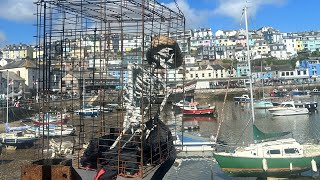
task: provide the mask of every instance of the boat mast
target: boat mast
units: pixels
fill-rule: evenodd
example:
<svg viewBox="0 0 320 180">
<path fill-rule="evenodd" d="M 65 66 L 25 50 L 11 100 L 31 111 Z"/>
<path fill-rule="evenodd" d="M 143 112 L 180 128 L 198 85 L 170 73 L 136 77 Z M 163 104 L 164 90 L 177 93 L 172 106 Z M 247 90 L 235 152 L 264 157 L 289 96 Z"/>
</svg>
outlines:
<svg viewBox="0 0 320 180">
<path fill-rule="evenodd" d="M 244 9 L 245 22 L 246 32 L 246 36 L 247 54 L 248 68 L 249 70 L 248 75 L 249 73 L 250 94 L 251 108 L 252 116 L 252 120 L 253 124 L 255 122 L 255 118 L 253 102 L 253 90 L 252 79 L 251 66 L 250 57 L 249 40 L 248 24 L 247 13 L 247 6 L 245 6 Z"/>
</svg>

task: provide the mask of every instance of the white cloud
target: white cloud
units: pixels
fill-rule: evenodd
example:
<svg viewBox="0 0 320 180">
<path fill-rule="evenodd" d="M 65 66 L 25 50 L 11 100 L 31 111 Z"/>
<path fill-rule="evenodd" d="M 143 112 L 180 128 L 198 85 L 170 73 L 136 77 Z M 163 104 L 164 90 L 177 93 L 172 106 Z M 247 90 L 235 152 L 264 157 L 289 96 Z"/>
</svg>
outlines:
<svg viewBox="0 0 320 180">
<path fill-rule="evenodd" d="M 36 6 L 34 3 L 35 0 L 0 0 L 0 18 L 9 19 L 7 20 L 24 21 L 28 21 L 33 20 L 36 18 L 34 14 L 33 16 L 33 13 L 36 13 Z"/>
<path fill-rule="evenodd" d="M 246 1 L 244 0 L 219 0 L 219 5 L 214 11 L 214 13 L 221 15 L 230 17 L 234 19 L 239 22 L 241 18 L 242 10 L 245 6 L 246 5 Z M 249 17 L 253 17 L 257 14 L 256 13 L 261 6 L 268 5 L 274 5 L 279 6 L 285 4 L 287 0 L 250 0 L 252 1 L 248 1 L 247 5 L 249 10 L 248 11 L 248 15 Z"/>
<path fill-rule="evenodd" d="M 177 3 L 179 8 L 183 13 L 185 16 L 186 20 L 186 24 L 187 28 L 197 28 L 202 27 L 207 25 L 208 20 L 213 13 L 209 10 L 201 9 L 202 10 L 193 8 L 185 1 L 187 0 L 177 0 Z M 170 8 L 176 11 L 178 11 L 174 2 L 166 4 L 163 4 Z"/>
</svg>

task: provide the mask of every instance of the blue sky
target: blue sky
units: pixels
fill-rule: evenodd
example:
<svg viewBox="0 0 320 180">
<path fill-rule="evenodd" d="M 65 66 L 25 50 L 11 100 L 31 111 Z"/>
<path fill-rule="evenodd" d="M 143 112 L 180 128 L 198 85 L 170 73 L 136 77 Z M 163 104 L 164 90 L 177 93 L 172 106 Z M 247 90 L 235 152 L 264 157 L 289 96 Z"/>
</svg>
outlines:
<svg viewBox="0 0 320 180">
<path fill-rule="evenodd" d="M 249 19 L 249 29 L 257 29 L 263 26 L 270 26 L 283 32 L 291 32 L 315 30 L 320 30 L 320 25 L 319 21 L 320 17 L 320 13 L 318 13 L 320 5 L 320 0 L 250 0 L 248 5 L 250 14 Z M 214 32 L 219 29 L 226 30 L 244 28 L 243 24 L 241 25 L 241 10 L 246 0 L 176 0 L 180 8 L 186 16 L 187 24 L 187 28 L 211 27 Z M 33 37 L 36 33 L 35 22 L 36 16 L 32 14 L 36 12 L 36 6 L 32 3 L 36 0 L 0 0 L 0 47 L 6 44 L 20 43 L 31 43 L 35 42 L 35 38 Z M 170 7 L 175 8 L 174 0 L 158 0 L 161 2 Z"/>
</svg>

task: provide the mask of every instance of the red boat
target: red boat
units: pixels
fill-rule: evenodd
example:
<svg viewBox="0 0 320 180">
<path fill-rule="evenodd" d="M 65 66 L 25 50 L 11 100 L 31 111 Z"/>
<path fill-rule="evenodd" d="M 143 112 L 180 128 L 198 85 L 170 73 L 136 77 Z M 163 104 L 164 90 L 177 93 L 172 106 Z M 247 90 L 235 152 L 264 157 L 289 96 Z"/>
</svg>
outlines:
<svg viewBox="0 0 320 180">
<path fill-rule="evenodd" d="M 216 113 L 216 111 L 215 106 L 206 105 L 204 106 L 199 105 L 199 103 L 197 102 L 193 102 L 191 103 L 187 106 L 183 107 L 182 112 L 185 115 L 210 115 Z"/>
</svg>

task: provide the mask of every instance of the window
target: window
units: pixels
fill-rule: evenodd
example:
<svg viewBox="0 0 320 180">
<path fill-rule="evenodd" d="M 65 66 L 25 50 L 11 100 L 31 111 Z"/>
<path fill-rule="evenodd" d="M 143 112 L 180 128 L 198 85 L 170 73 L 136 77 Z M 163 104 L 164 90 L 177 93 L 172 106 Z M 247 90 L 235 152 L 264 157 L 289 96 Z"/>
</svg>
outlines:
<svg viewBox="0 0 320 180">
<path fill-rule="evenodd" d="M 287 154 L 294 154 L 299 153 L 299 150 L 296 148 L 287 148 L 289 149 L 284 149 L 284 152 Z"/>
<path fill-rule="evenodd" d="M 190 74 L 190 77 L 193 78 L 193 74 Z"/>
<path fill-rule="evenodd" d="M 297 71 L 297 75 L 300 75 L 302 73 L 299 71 Z"/>
<path fill-rule="evenodd" d="M 289 72 L 286 72 L 286 76 L 289 76 Z"/>
<path fill-rule="evenodd" d="M 292 72 L 290 72 L 290 75 L 293 76 L 295 74 Z"/>
<path fill-rule="evenodd" d="M 280 150 L 276 149 L 277 150 L 268 150 L 267 154 L 271 154 L 269 155 L 274 154 L 280 154 Z"/>
<path fill-rule="evenodd" d="M 204 73 L 202 73 L 202 77 L 205 77 Z"/>
<path fill-rule="evenodd" d="M 283 73 L 280 75 L 285 76 L 285 72 L 281 72 Z"/>
<path fill-rule="evenodd" d="M 211 77 L 211 73 L 208 73 L 208 77 Z"/>
<path fill-rule="evenodd" d="M 194 76 L 198 78 L 198 74 L 194 74 L 196 75 Z"/>
</svg>

